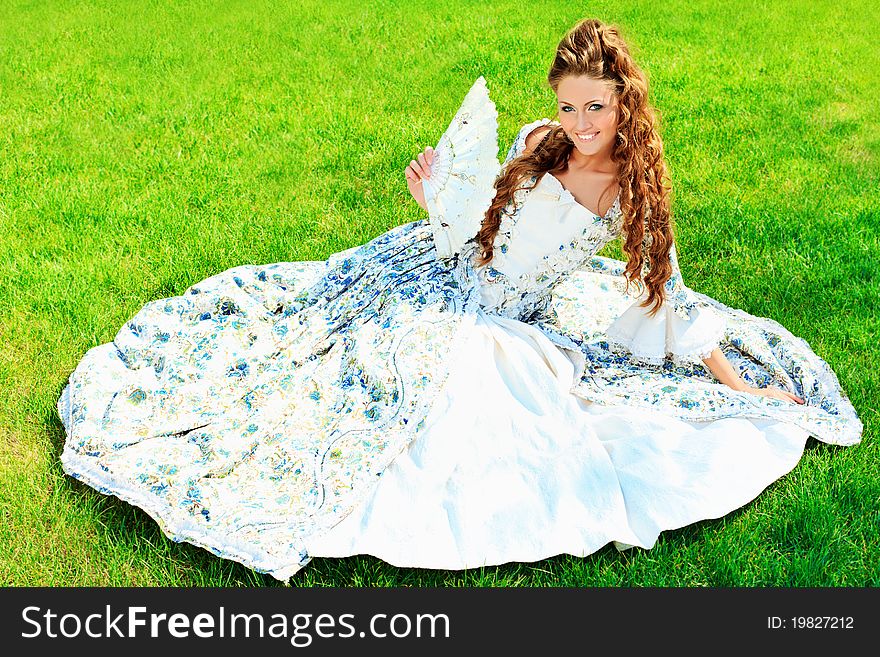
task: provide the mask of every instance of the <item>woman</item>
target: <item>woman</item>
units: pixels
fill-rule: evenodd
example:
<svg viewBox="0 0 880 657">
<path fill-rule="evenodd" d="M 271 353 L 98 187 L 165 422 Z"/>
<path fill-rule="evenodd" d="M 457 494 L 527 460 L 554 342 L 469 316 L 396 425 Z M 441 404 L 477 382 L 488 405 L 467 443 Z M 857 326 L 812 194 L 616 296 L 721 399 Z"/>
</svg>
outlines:
<svg viewBox="0 0 880 657">
<path fill-rule="evenodd" d="M 641 280 L 648 291 L 643 305 L 650 310 L 636 315 L 655 318 L 667 294 L 674 297 L 682 287 L 673 245 L 666 168 L 662 155 L 662 142 L 654 127 L 654 114 L 647 102 L 647 84 L 643 74 L 629 57 L 627 47 L 613 28 L 605 28 L 597 21 L 585 21 L 561 43 L 547 80 L 557 96 L 560 121 L 550 128 L 541 120 L 535 129 L 526 131 L 524 150 L 496 185 L 498 192 L 479 234 L 479 243 L 488 255 L 478 260 L 481 266 L 491 263 L 502 210 L 512 195 L 512 189 L 533 174 L 552 178 L 579 205 L 601 218 L 620 200 L 625 250 L 629 257 L 624 274 L 631 280 Z M 719 381 L 737 390 L 803 404 L 804 400 L 790 392 L 773 387 L 752 387 L 737 374 L 716 345 L 722 335 L 716 329 L 699 350 L 675 355 L 688 356 L 713 347 L 704 362 Z M 430 147 L 406 168 L 408 187 L 419 205 L 427 210 L 421 185 L 422 177 L 429 177 L 433 151 Z M 640 347 L 629 333 L 621 343 L 637 352 Z M 678 308 L 688 301 L 676 299 Z"/>
<path fill-rule="evenodd" d="M 676 261 L 660 139 L 655 130 L 645 80 L 615 28 L 587 19 L 573 28 L 561 42 L 548 79 L 559 100 L 559 123 L 543 119 L 523 126 L 510 149 L 479 232 L 450 257 L 438 256 L 434 218 L 411 222 L 323 261 L 239 267 L 197 283 L 179 297 L 151 302 L 121 329 L 113 343 L 89 350 L 61 395 L 58 407 L 68 433 L 62 460 L 66 472 L 107 494 L 114 494 L 148 511 L 171 539 L 190 542 L 284 580 L 315 557 L 370 553 L 396 565 L 454 569 L 593 552 L 611 542 L 619 549 L 653 546 L 660 532 L 726 514 L 748 502 L 798 463 L 809 435 L 836 445 L 859 443 L 862 426 L 828 366 L 801 341 L 774 322 L 732 310 L 683 286 Z M 432 154 L 428 149 L 407 167 L 406 179 L 416 201 L 427 210 L 422 180 L 431 174 Z M 600 247 L 621 236 L 627 262 L 595 257 Z"/>
</svg>

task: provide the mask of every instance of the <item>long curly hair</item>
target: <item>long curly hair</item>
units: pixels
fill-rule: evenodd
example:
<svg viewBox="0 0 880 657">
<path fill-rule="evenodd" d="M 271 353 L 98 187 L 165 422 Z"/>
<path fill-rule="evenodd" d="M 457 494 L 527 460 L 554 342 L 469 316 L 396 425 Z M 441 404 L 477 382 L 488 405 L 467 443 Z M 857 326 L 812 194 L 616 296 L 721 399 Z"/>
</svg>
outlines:
<svg viewBox="0 0 880 657">
<path fill-rule="evenodd" d="M 657 130 L 658 116 L 648 102 L 648 83 L 645 75 L 634 62 L 618 28 L 594 19 L 585 19 L 569 30 L 560 42 L 547 78 L 550 87 L 556 92 L 559 82 L 567 76 L 585 76 L 610 83 L 618 101 L 618 125 L 612 160 L 617 164 L 624 239 L 623 248 L 628 257 L 624 275 L 628 283 L 643 284 L 648 294 L 642 305 L 655 314 L 664 302 L 664 286 L 673 273 L 669 255 L 673 242 L 669 179 L 663 155 L 663 144 Z M 534 150 L 511 160 L 495 181 L 496 195 L 486 213 L 476 240 L 483 251 L 476 261 L 479 266 L 487 264 L 493 259 L 493 244 L 501 223 L 501 212 L 508 214 L 516 212 L 514 192 L 523 189 L 532 189 L 546 172 L 554 174 L 566 171 L 574 144 L 560 125 L 552 128 Z M 530 188 L 522 184 L 533 176 L 538 178 Z"/>
</svg>

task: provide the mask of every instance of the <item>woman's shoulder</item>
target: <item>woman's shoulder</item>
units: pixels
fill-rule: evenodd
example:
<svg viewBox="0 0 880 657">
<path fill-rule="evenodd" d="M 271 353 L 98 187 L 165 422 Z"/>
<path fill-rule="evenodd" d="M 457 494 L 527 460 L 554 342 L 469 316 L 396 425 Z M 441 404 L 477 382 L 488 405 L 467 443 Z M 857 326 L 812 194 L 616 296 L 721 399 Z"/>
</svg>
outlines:
<svg viewBox="0 0 880 657">
<path fill-rule="evenodd" d="M 554 126 L 559 125 L 557 121 L 545 117 L 531 122 L 527 123 L 520 128 L 516 137 L 510 149 L 506 160 L 519 156 L 532 150 Z"/>
<path fill-rule="evenodd" d="M 554 122 L 545 124 L 541 124 L 531 129 L 526 136 L 524 140 L 524 153 L 528 153 L 534 150 L 534 149 L 554 127 Z"/>
</svg>

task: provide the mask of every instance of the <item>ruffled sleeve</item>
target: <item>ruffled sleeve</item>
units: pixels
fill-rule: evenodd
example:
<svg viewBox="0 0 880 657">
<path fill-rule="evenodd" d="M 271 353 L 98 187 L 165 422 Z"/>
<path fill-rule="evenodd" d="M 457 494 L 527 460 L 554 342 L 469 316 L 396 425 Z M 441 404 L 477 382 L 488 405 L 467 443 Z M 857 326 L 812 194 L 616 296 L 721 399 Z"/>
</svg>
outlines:
<svg viewBox="0 0 880 657">
<path fill-rule="evenodd" d="M 555 125 L 558 123 L 545 117 L 524 125 L 519 131 L 514 141 L 510 147 L 506 156 L 502 164 L 502 168 L 506 167 L 509 162 L 519 156 L 524 152 L 526 138 L 534 129 L 540 126 L 551 124 Z"/>
<path fill-rule="evenodd" d="M 724 337 L 726 322 L 724 318 L 707 304 L 699 300 L 698 296 L 683 283 L 674 244 L 669 255 L 672 268 L 672 275 L 665 285 L 665 298 L 663 304 L 655 315 L 651 316 L 648 309 L 640 304 L 648 297 L 644 288 L 634 301 L 606 330 L 606 335 L 611 343 L 624 347 L 635 356 L 650 361 L 660 361 L 669 356 L 679 360 L 696 361 L 709 357 Z"/>
</svg>

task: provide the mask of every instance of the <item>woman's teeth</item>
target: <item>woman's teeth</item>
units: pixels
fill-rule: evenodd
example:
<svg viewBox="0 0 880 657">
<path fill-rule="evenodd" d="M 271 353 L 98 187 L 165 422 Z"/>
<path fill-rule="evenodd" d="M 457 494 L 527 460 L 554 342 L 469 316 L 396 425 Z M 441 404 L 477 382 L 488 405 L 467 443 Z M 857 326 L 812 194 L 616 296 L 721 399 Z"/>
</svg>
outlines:
<svg viewBox="0 0 880 657">
<path fill-rule="evenodd" d="M 598 131 L 587 135 L 582 135 L 578 134 L 576 135 L 579 139 L 579 140 L 583 142 L 587 142 L 592 141 L 595 136 L 598 135 Z"/>
</svg>

